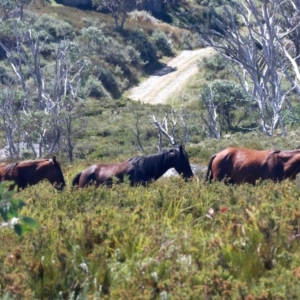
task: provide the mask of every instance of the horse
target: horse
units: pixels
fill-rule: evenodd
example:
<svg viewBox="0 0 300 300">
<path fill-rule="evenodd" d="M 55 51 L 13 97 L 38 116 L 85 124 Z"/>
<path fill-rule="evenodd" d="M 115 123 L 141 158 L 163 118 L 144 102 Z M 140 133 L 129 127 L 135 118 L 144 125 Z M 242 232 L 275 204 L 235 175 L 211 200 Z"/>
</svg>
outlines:
<svg viewBox="0 0 300 300">
<path fill-rule="evenodd" d="M 150 181 L 154 181 L 161 177 L 167 170 L 174 167 L 177 172 L 182 175 L 186 180 L 194 175 L 193 174 L 189 161 L 188 155 L 183 146 L 182 145 L 177 149 L 168 150 L 157 154 L 140 156 L 133 157 L 121 163 L 105 164 L 94 164 L 83 171 L 75 175 L 71 185 L 76 186 L 77 184 L 79 188 L 82 188 L 93 182 L 96 182 L 96 186 L 102 185 L 111 186 L 114 178 L 118 179 L 116 183 L 120 183 L 124 181 L 124 176 L 128 176 L 129 181 L 131 186 L 141 185 L 146 186 Z"/>
<path fill-rule="evenodd" d="M 243 148 L 230 147 L 210 157 L 206 177 L 206 181 L 220 181 L 225 180 L 226 184 L 234 184 L 249 183 L 255 185 L 257 180 L 271 180 L 275 182 L 279 182 L 285 179 L 294 180 L 300 171 L 300 150 L 285 151 L 275 150 L 254 150 Z"/>
<path fill-rule="evenodd" d="M 11 191 L 16 185 L 18 191 L 27 187 L 27 186 L 34 185 L 46 178 L 58 191 L 62 191 L 66 184 L 64 178 L 60 165 L 55 156 L 51 159 L 47 159 L 27 160 L 11 164 L 5 163 L 0 164 L 0 182 L 7 181 L 11 181 L 14 183 L 8 187 Z"/>
</svg>

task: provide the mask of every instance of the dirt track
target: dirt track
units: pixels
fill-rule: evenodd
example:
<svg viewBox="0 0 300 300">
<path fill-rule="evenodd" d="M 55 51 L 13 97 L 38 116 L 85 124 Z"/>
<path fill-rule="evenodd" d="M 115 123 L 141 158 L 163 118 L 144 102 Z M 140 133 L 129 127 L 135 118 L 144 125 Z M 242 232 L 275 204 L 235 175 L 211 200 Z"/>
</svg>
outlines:
<svg viewBox="0 0 300 300">
<path fill-rule="evenodd" d="M 211 48 L 204 48 L 206 49 L 194 50 L 187 50 L 183 51 L 176 57 L 169 61 L 166 67 L 163 68 L 147 79 L 138 86 L 132 89 L 129 94 L 129 98 L 133 100 L 139 100 L 143 103 L 158 104 L 165 103 L 169 97 L 176 93 L 178 93 L 182 87 L 186 84 L 187 80 L 197 72 L 197 61 L 204 56 L 207 56 L 212 54 L 214 50 Z"/>
</svg>

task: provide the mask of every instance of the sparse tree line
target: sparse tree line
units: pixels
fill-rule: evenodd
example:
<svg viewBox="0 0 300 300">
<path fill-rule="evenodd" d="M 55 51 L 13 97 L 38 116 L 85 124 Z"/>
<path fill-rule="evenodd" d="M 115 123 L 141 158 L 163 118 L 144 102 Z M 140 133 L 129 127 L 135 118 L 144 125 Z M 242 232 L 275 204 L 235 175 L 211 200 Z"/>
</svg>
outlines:
<svg viewBox="0 0 300 300">
<path fill-rule="evenodd" d="M 201 118 L 204 124 L 203 129 L 207 135 L 211 137 L 220 138 L 224 129 L 233 131 L 233 122 L 237 122 L 235 126 L 247 130 L 259 129 L 267 135 L 272 136 L 276 130 L 280 128 L 282 136 L 286 136 L 286 124 L 290 116 L 294 114 L 295 103 L 291 99 L 300 95 L 299 83 L 300 43 L 299 35 L 300 5 L 299 0 L 293 0 L 285 1 L 281 0 L 263 1 L 259 2 L 251 0 L 237 1 L 227 1 L 223 0 L 212 3 L 202 3 L 208 5 L 222 5 L 223 9 L 222 18 L 214 20 L 216 30 L 209 25 L 200 32 L 202 44 L 213 47 L 230 65 L 237 83 L 230 81 L 215 81 L 202 87 L 200 94 L 200 102 L 207 114 L 201 114 Z M 126 1 L 109 1 L 112 10 L 117 7 L 125 12 L 122 6 Z M 250 127 L 242 128 L 242 122 L 249 117 L 252 118 Z M 94 2 L 99 4 L 107 6 L 109 2 L 100 0 Z M 131 1 L 132 7 L 137 5 L 137 1 Z M 239 117 L 232 112 L 239 109 Z M 163 132 L 161 125 L 158 132 Z M 170 139 L 172 145 L 174 140 Z"/>
<path fill-rule="evenodd" d="M 0 18 L 3 24 L 3 29 L 0 35 L 0 55 L 2 59 L 0 78 L 1 82 L 0 103 L 1 126 L 5 137 L 9 153 L 13 157 L 19 155 L 21 145 L 26 144 L 36 157 L 62 150 L 68 154 L 69 160 L 73 159 L 74 140 L 81 134 L 85 118 L 85 99 L 89 96 L 97 98 L 106 97 L 118 97 L 129 85 L 130 79 L 124 80 L 120 79 L 135 77 L 133 65 L 142 67 L 145 63 L 157 58 L 155 44 L 149 43 L 142 31 L 137 31 L 135 35 L 127 37 L 129 42 L 126 47 L 105 34 L 101 24 L 92 22 L 75 38 L 71 29 L 65 24 L 56 28 L 45 16 L 39 25 L 28 26 L 30 22 L 35 24 L 39 22 L 33 14 L 24 14 L 24 8 L 31 2 L 10 0 L 0 2 Z M 299 84 L 300 75 L 298 70 L 300 49 L 299 42 L 299 11 L 300 5 L 298 0 L 283 1 L 279 0 L 263 1 L 260 5 L 251 0 L 246 0 L 229 6 L 222 1 L 226 22 L 218 19 L 214 21 L 223 30 L 202 29 L 201 34 L 202 43 L 213 48 L 232 69 L 237 81 L 228 80 L 216 80 L 201 87 L 199 98 L 199 112 L 188 112 L 183 106 L 179 109 L 167 109 L 162 115 L 149 112 L 147 121 L 158 131 L 158 150 L 162 149 L 164 136 L 174 147 L 182 141 L 187 143 L 191 141 L 191 128 L 197 125 L 202 133 L 210 137 L 219 138 L 227 131 L 259 129 L 270 136 L 280 127 L 282 135 L 286 134 L 287 117 L 293 115 L 295 103 L 291 100 L 300 93 Z M 140 125 L 141 117 L 136 110 L 132 123 L 125 126 L 134 135 L 139 151 L 144 152 Z M 111 5 L 115 3 L 114 9 L 127 1 L 112 2 L 98 1 L 98 5 Z M 95 63 L 99 57 L 104 64 Z M 118 24 L 125 25 L 119 17 Z M 108 66 L 114 66 L 114 72 Z M 52 36 L 49 32 L 56 32 Z"/>
<path fill-rule="evenodd" d="M 207 136 L 219 139 L 226 132 L 240 130 L 244 131 L 257 130 L 261 131 L 268 136 L 273 136 L 275 132 L 279 130 L 282 136 L 286 135 L 286 123 L 296 122 L 299 103 L 298 98 L 300 94 L 299 85 L 300 41 L 299 36 L 300 4 L 298 0 L 283 1 L 279 0 L 257 2 L 250 0 L 232 2 L 230 7 L 226 1 L 220 1 L 224 8 L 224 20 L 216 19 L 218 31 L 210 28 L 203 28 L 200 33 L 203 44 L 214 48 L 218 56 L 222 57 L 221 71 L 229 66 L 231 70 L 230 80 L 211 79 L 211 83 L 202 85 L 199 97 L 199 102 L 201 111 L 199 116 L 202 121 L 203 130 Z M 154 123 L 159 131 L 160 141 L 163 134 L 167 137 L 172 145 L 175 137 L 174 130 L 170 130 L 170 137 L 163 132 L 167 122 L 165 116 L 160 123 L 153 117 Z M 210 62 L 206 61 L 203 65 L 209 66 Z M 183 116 L 177 111 L 178 117 Z M 185 127 L 187 133 L 189 125 Z M 236 81 L 231 80 L 235 77 Z"/>
<path fill-rule="evenodd" d="M 23 9 L 31 5 L 31 1 L 22 1 L 8 0 L 0 2 L 0 16 L 2 29 L 0 35 L 0 104 L 1 126 L 5 135 L 8 153 L 12 157 L 18 157 L 24 145 L 34 156 L 38 157 L 61 150 L 68 154 L 69 160 L 73 159 L 74 142 L 78 135 L 82 134 L 85 120 L 85 101 L 88 96 L 102 99 L 118 98 L 138 75 L 138 69 L 150 61 L 157 60 L 157 52 L 160 47 L 165 47 L 160 40 L 167 38 L 155 31 L 151 42 L 143 31 L 137 29 L 134 34 L 126 37 L 128 41 L 126 46 L 115 39 L 104 33 L 104 25 L 92 20 L 87 20 L 88 25 L 76 36 L 69 24 L 50 16 L 43 15 L 39 17 Z"/>
<path fill-rule="evenodd" d="M 3 82 L 0 97 L 1 118 L 10 157 L 19 157 L 19 145 L 25 143 L 36 157 L 41 157 L 46 154 L 56 152 L 58 148 L 62 148 L 68 153 L 69 159 L 73 160 L 73 140 L 74 122 L 80 123 L 80 119 L 83 118 L 83 101 L 88 96 L 81 91 L 81 74 L 87 62 L 76 55 L 76 50 L 70 41 L 62 40 L 57 46 L 53 63 L 48 66 L 41 66 L 41 53 L 48 39 L 41 40 L 38 35 L 33 35 L 31 30 L 15 27 L 13 32 L 16 47 L 10 48 L 0 39 L 0 45 L 5 52 L 13 74 L 7 77 L 3 76 Z"/>
</svg>

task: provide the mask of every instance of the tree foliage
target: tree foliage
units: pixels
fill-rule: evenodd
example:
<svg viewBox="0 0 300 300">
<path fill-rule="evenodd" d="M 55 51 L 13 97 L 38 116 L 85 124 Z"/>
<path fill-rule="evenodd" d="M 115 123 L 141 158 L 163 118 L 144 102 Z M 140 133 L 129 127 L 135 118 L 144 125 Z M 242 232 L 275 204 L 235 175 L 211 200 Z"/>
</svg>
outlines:
<svg viewBox="0 0 300 300">
<path fill-rule="evenodd" d="M 99 10 L 106 9 L 110 11 L 111 12 L 115 22 L 115 26 L 116 30 L 122 30 L 124 26 L 128 13 L 136 8 L 138 2 L 141 2 L 138 0 L 93 0 L 93 6 L 94 6 Z"/>
<path fill-rule="evenodd" d="M 21 21 L 23 19 L 24 13 L 24 9 L 33 1 L 29 0 L 0 0 L 0 21 L 2 21 L 11 18 L 12 14 L 14 17 L 18 17 Z"/>
<path fill-rule="evenodd" d="M 228 131 L 237 130 L 241 122 L 247 118 L 251 113 L 253 114 L 257 109 L 256 104 L 252 97 L 244 91 L 240 85 L 234 82 L 225 80 L 216 80 L 209 84 L 205 84 L 201 91 L 199 99 L 201 107 L 205 108 L 207 112 L 205 117 L 203 113 L 201 116 L 205 124 L 207 134 L 212 137 L 220 138 L 223 131 Z"/>
</svg>

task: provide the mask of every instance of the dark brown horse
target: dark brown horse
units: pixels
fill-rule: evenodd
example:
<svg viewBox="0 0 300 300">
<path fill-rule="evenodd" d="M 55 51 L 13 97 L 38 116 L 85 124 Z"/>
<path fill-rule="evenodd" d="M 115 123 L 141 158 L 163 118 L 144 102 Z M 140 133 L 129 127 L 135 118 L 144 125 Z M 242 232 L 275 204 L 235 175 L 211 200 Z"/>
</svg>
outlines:
<svg viewBox="0 0 300 300">
<path fill-rule="evenodd" d="M 24 189 L 28 186 L 36 184 L 42 180 L 47 179 L 57 190 L 61 190 L 65 187 L 65 183 L 63 174 L 59 163 L 54 155 L 53 159 L 48 159 L 28 160 L 12 164 L 4 163 L 0 164 L 0 181 L 12 181 L 15 183 L 9 189 L 13 189 L 15 185 L 20 189 Z"/>
<path fill-rule="evenodd" d="M 228 148 L 210 157 L 209 163 L 206 176 L 206 181 L 221 181 L 225 179 L 225 183 L 247 183 L 254 184 L 258 180 L 271 180 L 277 182 L 279 182 L 285 179 L 289 179 L 294 180 L 300 171 L 300 150 L 289 151 L 269 150 L 260 151 L 242 148 Z"/>
<path fill-rule="evenodd" d="M 95 164 L 89 167 L 75 176 L 72 182 L 73 186 L 77 185 L 80 189 L 92 182 L 96 182 L 97 187 L 102 184 L 111 185 L 113 181 L 113 177 L 116 177 L 118 183 L 123 182 L 124 176 L 128 176 L 129 181 L 131 185 L 145 185 L 152 180 L 156 180 L 164 174 L 169 169 L 174 167 L 179 174 L 182 174 L 185 179 L 189 178 L 193 176 L 188 156 L 182 145 L 179 149 L 174 149 L 153 155 L 133 157 L 126 161 L 121 163 L 109 164 Z"/>
</svg>

